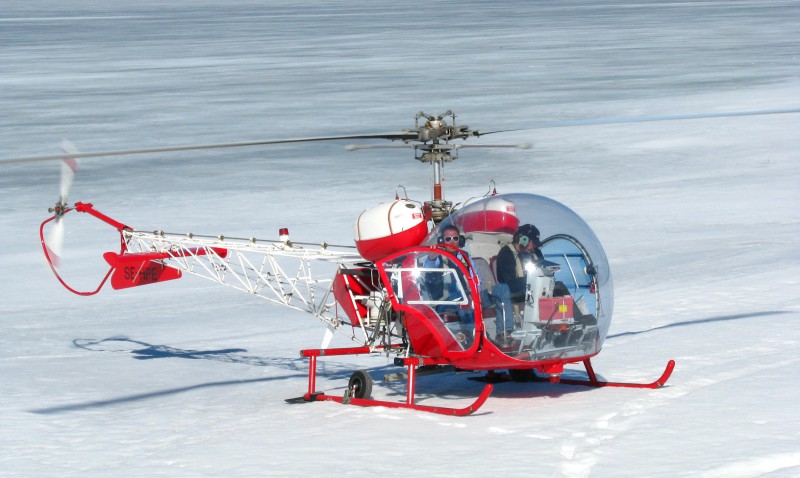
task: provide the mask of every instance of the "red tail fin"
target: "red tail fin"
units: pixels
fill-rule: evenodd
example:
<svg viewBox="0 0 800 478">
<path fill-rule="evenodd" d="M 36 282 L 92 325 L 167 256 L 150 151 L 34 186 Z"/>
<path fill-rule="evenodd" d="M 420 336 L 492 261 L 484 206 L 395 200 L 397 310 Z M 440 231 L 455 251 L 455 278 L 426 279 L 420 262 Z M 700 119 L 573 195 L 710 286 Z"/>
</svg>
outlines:
<svg viewBox="0 0 800 478">
<path fill-rule="evenodd" d="M 108 252 L 103 255 L 105 260 L 115 269 L 111 278 L 111 285 L 116 290 L 172 280 L 180 278 L 182 274 L 180 270 L 166 266 L 162 263 L 151 260 L 151 254 L 145 253 L 119 255 L 112 252 Z"/>
</svg>

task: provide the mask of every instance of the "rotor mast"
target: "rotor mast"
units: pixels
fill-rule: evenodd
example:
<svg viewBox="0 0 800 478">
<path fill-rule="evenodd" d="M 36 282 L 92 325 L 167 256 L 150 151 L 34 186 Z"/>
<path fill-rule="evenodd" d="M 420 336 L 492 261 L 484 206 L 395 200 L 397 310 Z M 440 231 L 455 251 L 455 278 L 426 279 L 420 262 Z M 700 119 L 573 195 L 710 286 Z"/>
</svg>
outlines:
<svg viewBox="0 0 800 478">
<path fill-rule="evenodd" d="M 442 114 L 435 116 L 419 112 L 415 117 L 415 130 L 418 134 L 418 138 L 423 144 L 415 145 L 415 159 L 425 163 L 431 163 L 433 170 L 433 188 L 431 200 L 424 202 L 425 208 L 430 214 L 432 220 L 437 224 L 449 215 L 452 210 L 452 202 L 444 199 L 442 182 L 443 178 L 443 169 L 444 163 L 452 161 L 458 156 L 451 153 L 457 150 L 457 146 L 447 143 L 452 139 L 464 139 L 470 136 L 477 136 L 478 132 L 469 130 L 468 126 L 456 126 L 456 116 L 450 109 Z M 421 117 L 427 120 L 423 125 L 419 125 Z M 445 118 L 451 118 L 449 126 Z"/>
</svg>

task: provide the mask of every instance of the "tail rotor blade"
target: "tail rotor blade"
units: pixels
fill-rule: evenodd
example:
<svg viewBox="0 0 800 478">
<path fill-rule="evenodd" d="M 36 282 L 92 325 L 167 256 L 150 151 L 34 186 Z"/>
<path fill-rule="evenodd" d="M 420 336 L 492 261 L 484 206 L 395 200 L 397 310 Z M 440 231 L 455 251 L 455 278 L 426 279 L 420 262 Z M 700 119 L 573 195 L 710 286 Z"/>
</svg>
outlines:
<svg viewBox="0 0 800 478">
<path fill-rule="evenodd" d="M 62 216 L 55 219 L 55 223 L 49 235 L 47 242 L 47 247 L 51 262 L 57 268 L 61 262 L 61 252 L 63 247 L 64 233 L 64 221 Z"/>
<path fill-rule="evenodd" d="M 65 227 L 63 215 L 66 208 L 68 208 L 68 196 L 78 168 L 78 163 L 72 156 L 80 153 L 75 145 L 68 140 L 64 139 L 61 144 L 61 147 L 66 156 L 62 158 L 60 181 L 59 201 L 53 209 L 56 216 L 54 224 L 48 236 L 46 247 L 53 266 L 58 267 L 61 262 L 61 254 L 63 246 L 65 231 Z"/>
<path fill-rule="evenodd" d="M 77 160 L 69 156 L 63 158 L 61 167 L 60 188 L 60 200 L 63 205 L 66 206 L 67 199 L 78 168 Z M 75 145 L 68 140 L 64 139 L 61 144 L 62 149 L 66 154 L 72 156 L 80 153 Z"/>
</svg>

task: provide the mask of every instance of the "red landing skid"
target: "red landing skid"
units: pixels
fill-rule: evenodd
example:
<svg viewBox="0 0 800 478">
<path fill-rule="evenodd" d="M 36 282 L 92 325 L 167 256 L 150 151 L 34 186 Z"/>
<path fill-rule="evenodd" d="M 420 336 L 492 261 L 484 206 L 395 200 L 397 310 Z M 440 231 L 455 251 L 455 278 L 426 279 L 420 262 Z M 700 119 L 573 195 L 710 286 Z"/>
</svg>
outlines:
<svg viewBox="0 0 800 478">
<path fill-rule="evenodd" d="M 493 383 L 488 383 L 474 402 L 466 407 L 460 408 L 455 408 L 419 405 L 415 404 L 415 382 L 417 367 L 425 365 L 441 365 L 445 363 L 434 359 L 419 357 L 397 358 L 394 364 L 407 366 L 407 393 L 405 403 L 361 398 L 353 396 L 353 392 L 348 388 L 342 396 L 335 396 L 316 391 L 316 369 L 317 357 L 328 356 L 367 354 L 371 352 L 369 347 L 360 347 L 329 349 L 310 349 L 301 351 L 301 355 L 309 358 L 309 367 L 308 390 L 302 397 L 285 400 L 290 403 L 299 403 L 317 401 L 332 401 L 343 404 L 362 406 L 382 406 L 390 408 L 403 408 L 446 415 L 465 416 L 474 413 L 484 404 L 493 390 Z M 618 387 L 655 389 L 663 387 L 671 375 L 675 365 L 675 360 L 670 360 L 661 376 L 655 381 L 647 383 L 613 382 L 598 380 L 590 361 L 587 357 L 583 362 L 587 372 L 588 380 L 561 378 L 559 374 L 547 378 L 535 378 L 534 380 L 545 380 L 555 383 L 595 387 Z"/>
<path fill-rule="evenodd" d="M 290 399 L 286 401 L 292 403 L 318 401 L 332 401 L 340 403 L 367 407 L 372 406 L 381 406 L 391 408 L 403 408 L 446 415 L 461 416 L 469 415 L 479 409 L 487 400 L 493 389 L 493 384 L 487 384 L 476 400 L 471 404 L 462 408 L 455 408 L 420 405 L 415 404 L 415 386 L 416 370 L 418 366 L 436 364 L 435 360 L 419 357 L 397 358 L 395 364 L 407 366 L 407 393 L 405 402 L 396 402 L 354 397 L 349 389 L 345 391 L 344 396 L 335 396 L 315 391 L 317 357 L 322 356 L 350 355 L 371 353 L 369 346 L 347 348 L 302 350 L 301 355 L 309 358 L 309 371 L 308 392 L 298 399 Z"/>
<path fill-rule="evenodd" d="M 663 387 L 670 377 L 675 366 L 675 360 L 670 360 L 661 376 L 653 382 L 645 383 L 611 382 L 598 380 L 591 364 L 590 359 L 583 360 L 589 379 L 588 380 L 570 379 L 566 379 L 562 378 L 555 381 L 558 383 L 597 387 L 614 387 L 637 388 L 642 388 L 655 389 Z"/>
</svg>

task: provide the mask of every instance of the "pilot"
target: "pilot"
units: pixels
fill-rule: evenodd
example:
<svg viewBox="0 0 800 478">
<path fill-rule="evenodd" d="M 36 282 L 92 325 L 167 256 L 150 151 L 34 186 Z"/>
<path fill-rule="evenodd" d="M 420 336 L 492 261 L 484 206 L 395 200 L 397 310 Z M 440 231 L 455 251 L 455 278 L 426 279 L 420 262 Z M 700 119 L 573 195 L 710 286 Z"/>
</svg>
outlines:
<svg viewBox="0 0 800 478">
<path fill-rule="evenodd" d="M 479 273 L 480 269 L 476 267 L 472 259 L 466 251 L 457 251 L 457 257 L 475 273 L 478 280 L 478 286 L 480 293 L 481 303 L 494 306 L 496 312 L 495 317 L 496 333 L 499 341 L 505 341 L 514 329 L 513 307 L 508 285 L 500 283 L 492 284 L 493 280 L 483 282 Z M 438 240 L 439 244 L 447 244 L 459 247 L 464 247 L 464 237 L 457 226 L 450 224 L 443 227 Z M 423 267 L 441 267 L 441 256 L 431 255 L 423 261 Z M 491 284 L 488 288 L 481 284 Z"/>
<path fill-rule="evenodd" d="M 444 290 L 445 285 L 443 281 L 443 275 L 436 273 L 426 274 L 425 281 L 426 288 L 433 300 L 455 300 L 459 294 L 457 285 L 449 282 L 447 291 Z M 439 243 L 453 246 L 454 248 L 463 246 L 463 237 L 457 227 L 453 225 L 448 225 L 441 230 L 438 240 Z M 420 266 L 427 268 L 444 268 L 443 260 L 443 256 L 435 253 L 431 253 L 424 257 Z M 471 261 L 464 251 L 459 251 L 456 255 L 466 266 L 469 262 L 468 268 L 472 266 Z"/>
<path fill-rule="evenodd" d="M 524 267 L 526 263 L 538 261 L 543 258 L 540 248 L 541 244 L 539 230 L 531 224 L 524 224 L 517 229 L 512 238 L 512 242 L 501 249 L 497 256 L 496 271 L 498 282 L 507 284 L 510 290 L 511 302 L 520 303 L 525 301 L 527 275 Z"/>
<path fill-rule="evenodd" d="M 462 290 L 469 294 L 468 286 L 464 281 L 463 276 L 452 261 L 439 253 L 433 252 L 423 256 L 420 264 L 423 268 L 442 269 L 454 269 L 458 278 L 454 281 L 455 277 L 451 275 L 445 280 L 445 273 L 427 272 L 424 276 L 421 286 L 430 300 L 452 302 L 461 301 L 465 299 L 462 295 Z M 461 331 L 456 335 L 456 339 L 468 348 L 474 329 L 474 314 L 471 308 L 465 308 L 452 304 L 441 304 L 433 308 L 442 318 L 449 316 L 457 317 L 461 325 Z M 438 237 L 439 244 L 443 244 L 457 248 L 464 247 L 464 238 L 457 227 L 453 225 L 443 226 Z M 464 250 L 453 250 L 454 255 L 471 271 L 475 270 L 471 259 Z M 461 288 L 457 283 L 461 281 Z"/>
</svg>

